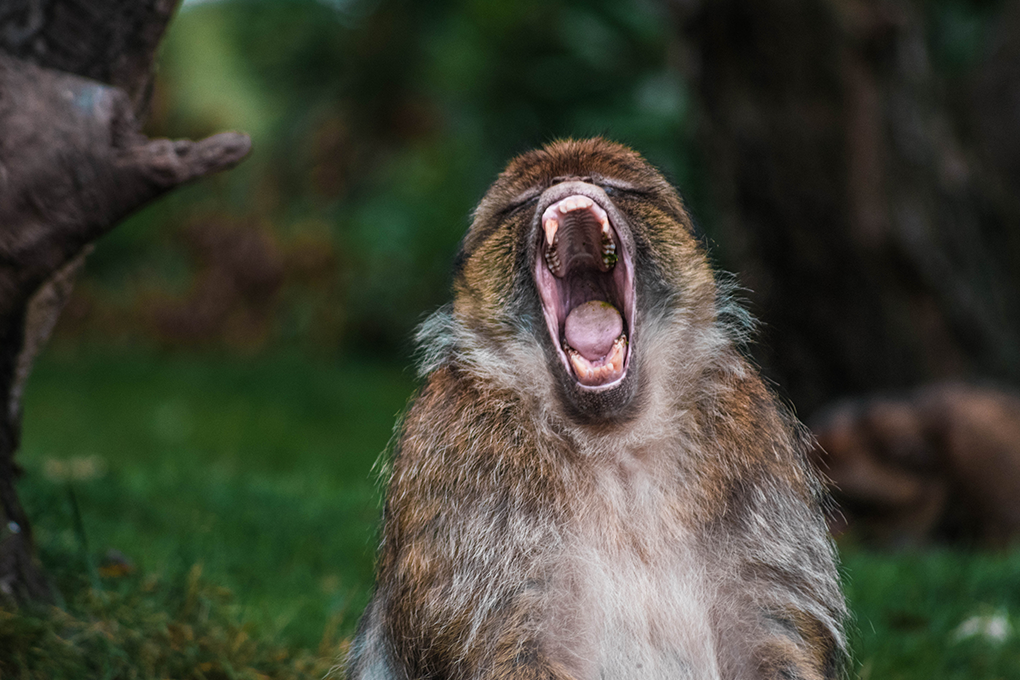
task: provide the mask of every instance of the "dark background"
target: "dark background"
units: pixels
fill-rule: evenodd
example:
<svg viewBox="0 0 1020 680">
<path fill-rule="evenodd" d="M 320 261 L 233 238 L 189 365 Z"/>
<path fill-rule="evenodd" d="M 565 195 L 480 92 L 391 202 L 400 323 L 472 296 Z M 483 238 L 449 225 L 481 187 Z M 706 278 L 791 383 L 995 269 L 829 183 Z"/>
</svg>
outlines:
<svg viewBox="0 0 1020 680">
<path fill-rule="evenodd" d="M 251 132 L 255 153 L 235 171 L 170 196 L 102 240 L 58 328 L 56 344 L 95 343 L 224 350 L 250 355 L 291 347 L 325 356 L 368 354 L 406 363 L 413 325 L 448 297 L 449 266 L 474 204 L 510 156 L 561 136 L 607 135 L 641 151 L 679 186 L 721 269 L 736 272 L 752 314 L 763 323 L 753 355 L 804 417 L 834 398 L 952 377 L 1017 382 L 1020 240 L 1016 192 L 1020 63 L 1016 7 L 1007 2 L 658 2 L 635 0 L 529 2 L 239 0 L 185 4 L 165 40 L 147 133 L 194 138 L 227 128 Z"/>
</svg>

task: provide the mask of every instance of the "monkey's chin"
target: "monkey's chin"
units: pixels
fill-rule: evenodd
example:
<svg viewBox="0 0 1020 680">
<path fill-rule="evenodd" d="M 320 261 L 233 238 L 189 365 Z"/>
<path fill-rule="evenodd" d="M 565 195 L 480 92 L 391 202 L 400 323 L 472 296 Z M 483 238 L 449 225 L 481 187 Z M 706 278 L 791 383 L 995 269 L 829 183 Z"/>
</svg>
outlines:
<svg viewBox="0 0 1020 680">
<path fill-rule="evenodd" d="M 558 369 L 556 384 L 560 400 L 571 419 L 583 424 L 593 426 L 605 426 L 626 421 L 638 412 L 639 400 L 635 398 L 638 386 L 636 362 L 632 362 L 627 371 L 620 378 L 609 383 L 597 386 L 586 386 L 579 382 L 574 374 Z"/>
<path fill-rule="evenodd" d="M 540 196 L 535 214 L 535 280 L 551 341 L 566 383 L 566 391 L 579 406 L 583 402 L 598 411 L 621 398 L 629 400 L 630 389 L 620 389 L 627 381 L 634 339 L 635 302 L 633 264 L 633 240 L 626 220 L 602 188 L 584 181 L 567 181 L 552 186 Z M 613 391 L 619 396 L 608 399 Z"/>
</svg>

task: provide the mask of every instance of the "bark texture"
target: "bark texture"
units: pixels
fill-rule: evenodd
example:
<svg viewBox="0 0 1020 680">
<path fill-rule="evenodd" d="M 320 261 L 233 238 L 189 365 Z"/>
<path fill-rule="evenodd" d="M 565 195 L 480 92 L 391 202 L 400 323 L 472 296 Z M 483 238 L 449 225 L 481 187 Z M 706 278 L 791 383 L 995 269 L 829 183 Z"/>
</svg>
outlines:
<svg viewBox="0 0 1020 680">
<path fill-rule="evenodd" d="M 14 491 L 18 469 L 13 459 L 20 437 L 20 396 L 35 355 L 50 333 L 91 244 L 120 220 L 171 188 L 239 162 L 251 147 L 246 134 L 225 133 L 200 141 L 150 140 L 139 132 L 139 119 L 146 102 L 153 55 L 176 6 L 176 0 L 6 0 L 0 7 L 0 399 L 4 399 L 0 413 L 0 601 L 48 598 L 46 580 L 34 558 L 30 525 Z"/>
<path fill-rule="evenodd" d="M 938 378 L 983 377 L 1020 382 L 1020 235 L 1015 228 L 1020 212 L 1015 188 L 1020 177 L 1020 49 L 1020 10 L 1003 2 L 996 46 L 973 72 L 978 77 L 951 83 L 933 67 L 926 32 L 926 4 L 913 0 L 719 0 L 674 3 L 700 110 L 700 127 L 724 266 L 739 271 L 755 312 L 766 323 L 759 361 L 805 414 L 837 396 L 913 385 Z"/>
</svg>

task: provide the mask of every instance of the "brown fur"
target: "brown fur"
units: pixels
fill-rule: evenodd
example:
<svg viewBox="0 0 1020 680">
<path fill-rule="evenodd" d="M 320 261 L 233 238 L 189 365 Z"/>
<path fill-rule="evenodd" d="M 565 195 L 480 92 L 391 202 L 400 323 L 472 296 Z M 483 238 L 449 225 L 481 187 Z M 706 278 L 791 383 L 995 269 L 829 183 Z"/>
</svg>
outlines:
<svg viewBox="0 0 1020 680">
<path fill-rule="evenodd" d="M 812 455 L 833 481 L 840 512 L 833 515 L 834 530 L 851 530 L 859 539 L 887 546 L 915 545 L 933 540 L 949 540 L 997 546 L 1020 538 L 1020 397 L 996 389 L 954 384 L 935 384 L 901 396 L 846 401 L 826 409 L 813 423 L 819 444 Z"/>
<path fill-rule="evenodd" d="M 736 350 L 728 309 L 677 193 L 636 152 L 598 139 L 558 142 L 515 159 L 482 200 L 463 245 L 451 307 L 439 311 L 420 332 L 426 382 L 401 425 L 392 461 L 375 595 L 366 612 L 347 667 L 353 678 L 837 678 L 844 655 L 843 608 L 832 549 L 820 510 L 820 487 L 806 463 L 807 436 Z M 542 316 L 532 269 L 538 240 L 535 197 L 559 183 L 578 179 L 609 190 L 633 237 L 637 308 L 628 387 L 610 400 L 576 401 L 564 386 Z"/>
</svg>

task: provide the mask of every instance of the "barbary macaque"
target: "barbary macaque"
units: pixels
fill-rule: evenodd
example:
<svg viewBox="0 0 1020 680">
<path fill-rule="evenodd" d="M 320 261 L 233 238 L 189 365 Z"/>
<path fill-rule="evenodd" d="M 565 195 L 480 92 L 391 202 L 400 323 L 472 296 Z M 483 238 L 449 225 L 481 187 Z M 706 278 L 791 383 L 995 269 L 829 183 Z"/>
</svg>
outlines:
<svg viewBox="0 0 1020 680">
<path fill-rule="evenodd" d="M 479 204 L 456 265 L 453 304 L 436 312 L 419 330 L 425 383 L 404 418 L 394 444 L 375 590 L 349 654 L 348 674 L 355 679 L 426 679 L 835 678 L 845 665 L 844 608 L 832 546 L 824 521 L 822 488 L 805 459 L 811 437 L 766 387 L 740 351 L 741 315 L 718 285 L 680 198 L 662 176 L 633 150 L 601 139 L 557 142 L 514 159 Z"/>
</svg>

